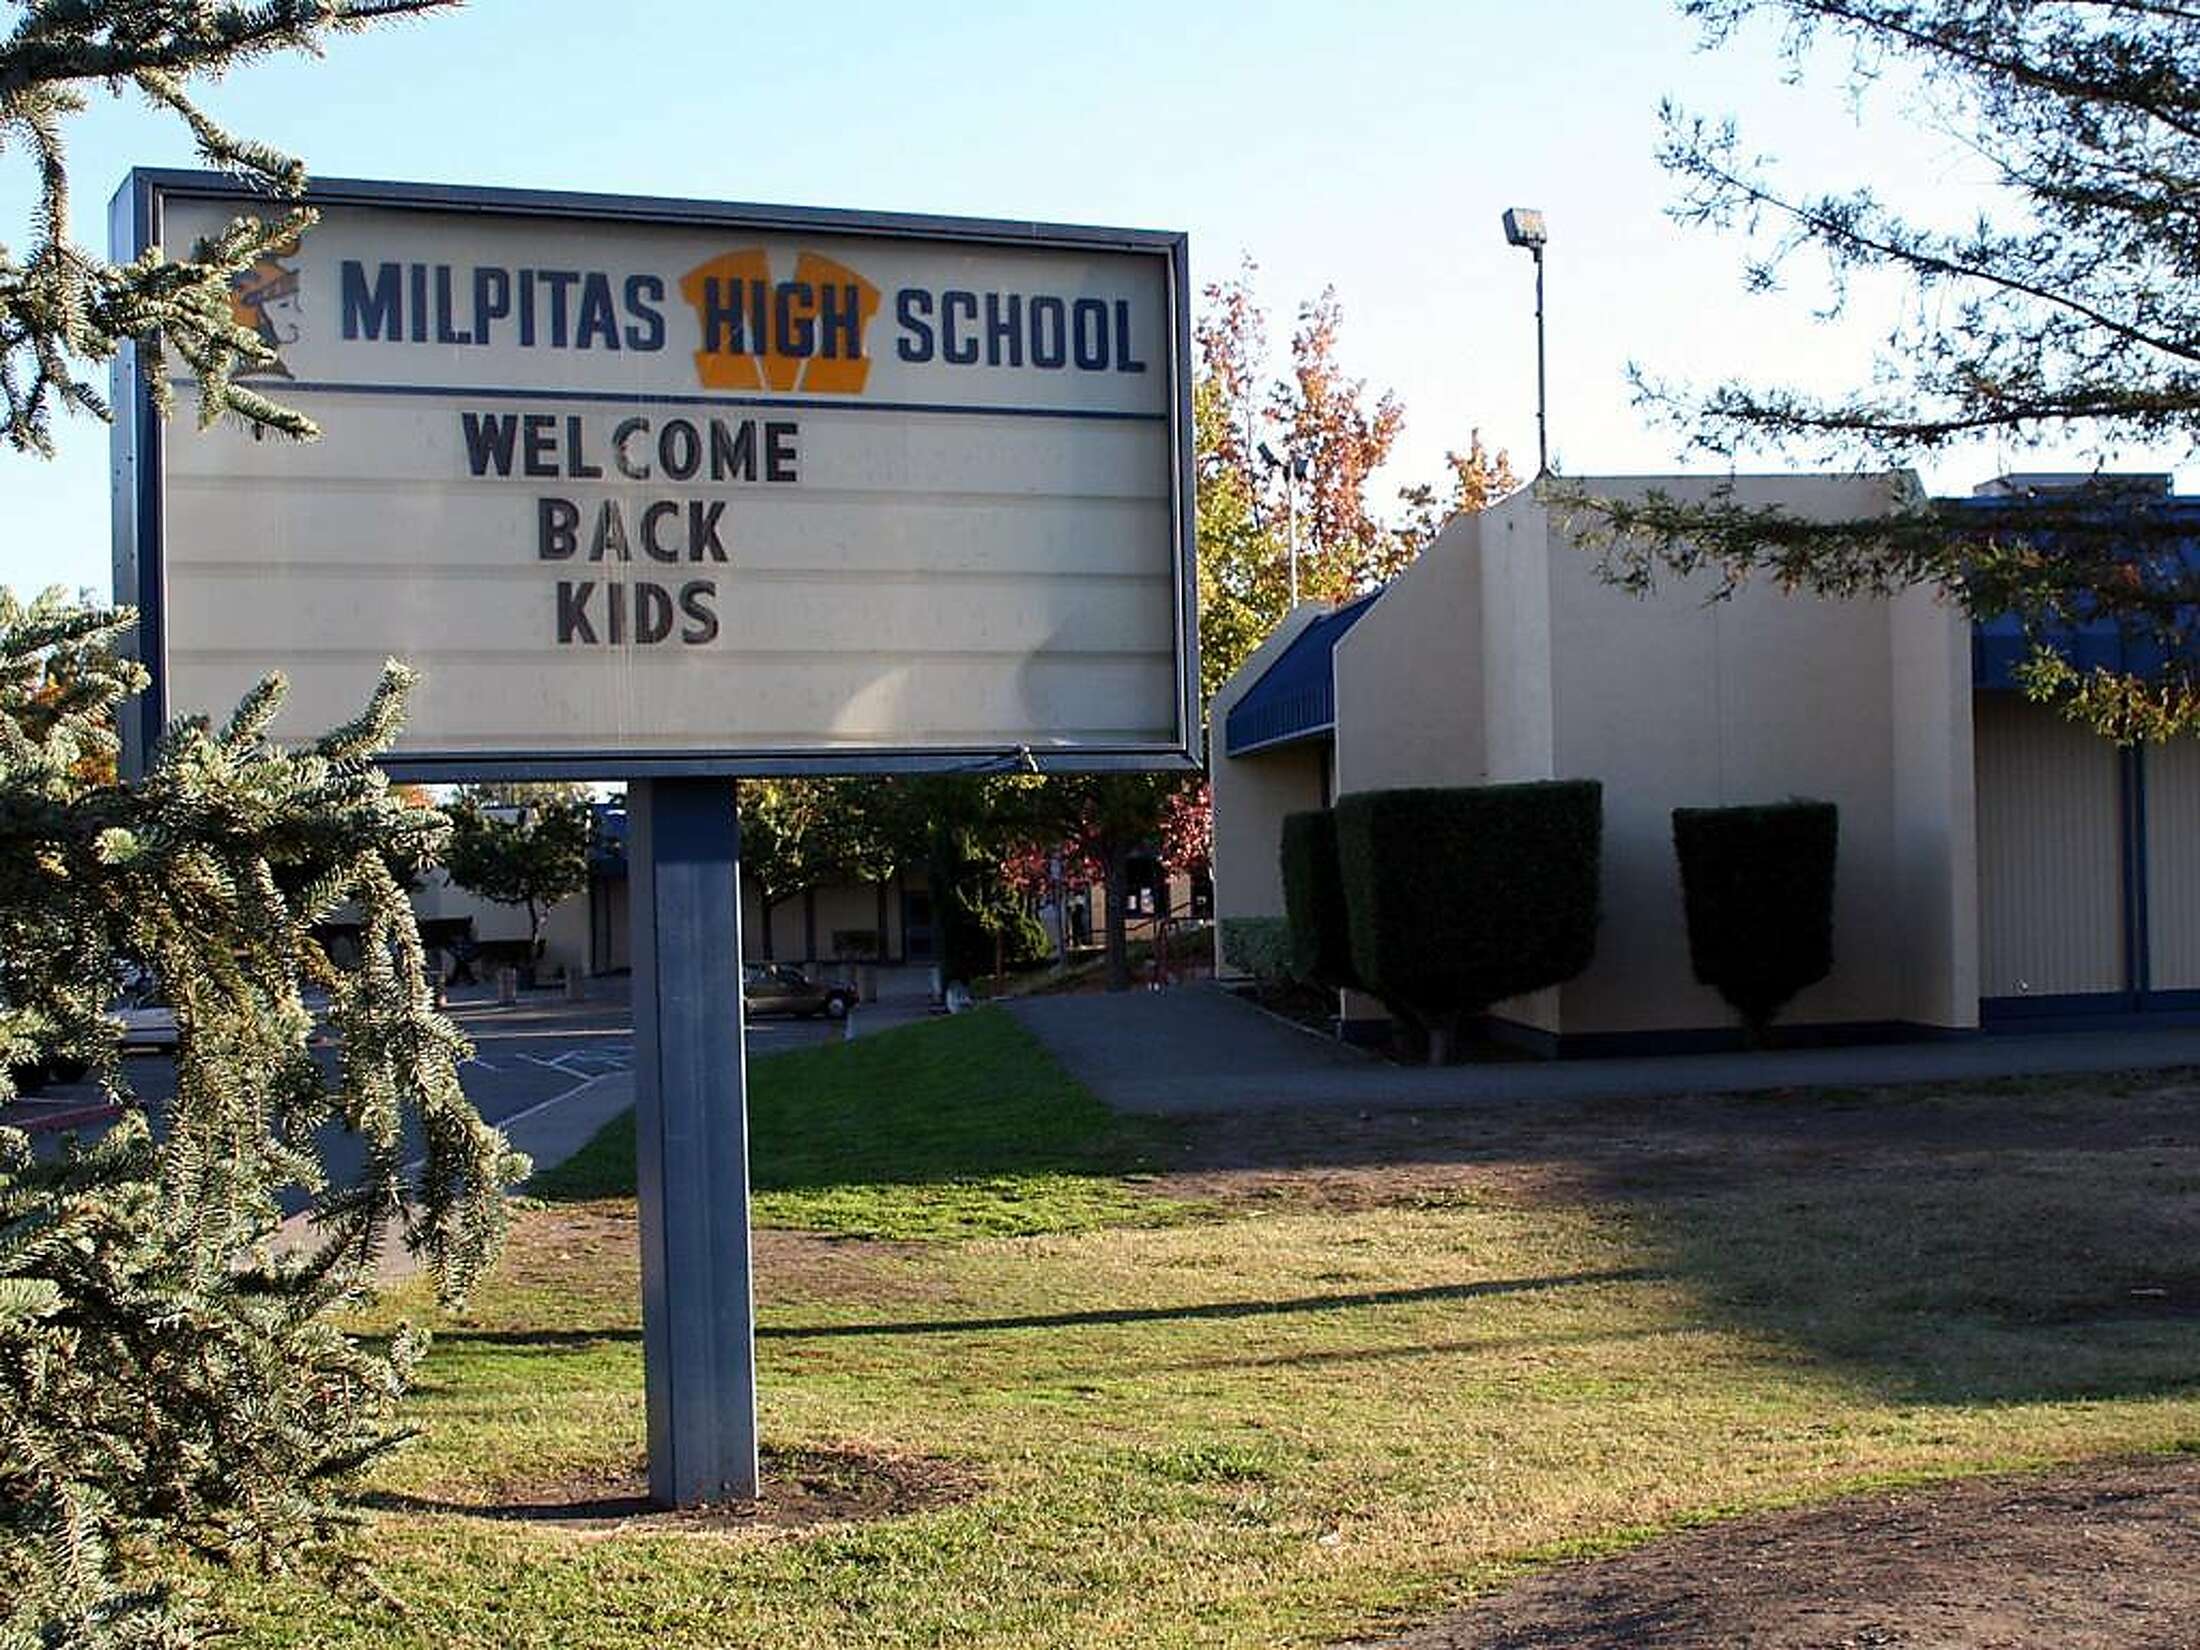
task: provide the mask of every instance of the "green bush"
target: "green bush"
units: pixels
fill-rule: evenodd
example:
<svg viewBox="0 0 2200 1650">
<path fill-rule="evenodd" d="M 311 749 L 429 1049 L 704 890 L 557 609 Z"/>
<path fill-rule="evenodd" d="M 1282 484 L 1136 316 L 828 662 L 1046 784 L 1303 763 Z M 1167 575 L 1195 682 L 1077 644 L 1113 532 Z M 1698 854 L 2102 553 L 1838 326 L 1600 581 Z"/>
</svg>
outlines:
<svg viewBox="0 0 2200 1650">
<path fill-rule="evenodd" d="M 830 935 L 832 954 L 836 959 L 865 960 L 877 957 L 881 952 L 880 935 L 876 928 L 833 930 Z"/>
<path fill-rule="evenodd" d="M 1429 1039 L 1431 1060 L 1448 1059 L 1460 1020 L 1506 998 L 1563 982 L 1583 970 L 1592 958 L 1599 910 L 1602 787 L 1594 781 L 1561 781 L 1451 789 L 1417 788 L 1358 793 L 1341 799 L 1335 810 L 1340 872 L 1348 914 L 1351 966 L 1362 986 Z"/>
<path fill-rule="evenodd" d="M 1838 809 L 1831 803 L 1800 800 L 1765 806 L 1676 809 L 1673 814 L 1674 842 L 1681 874 L 1692 964 L 1696 980 L 1716 990 L 1740 1015 L 1752 1041 L 1759 1040 L 1781 1009 L 1802 989 L 1826 977 L 1832 966 L 1833 905 L 1838 841 Z"/>
<path fill-rule="evenodd" d="M 1283 820 L 1280 859 L 1290 941 L 1289 972 L 1300 981 L 1329 990 L 1353 986 L 1347 909 L 1338 867 L 1336 819 L 1329 810 L 1310 810 L 1289 815 Z"/>
<path fill-rule="evenodd" d="M 1279 982 L 1290 978 L 1290 930 L 1285 918 L 1226 918 L 1221 923 L 1223 959 L 1228 965 L 1265 982 Z"/>
</svg>

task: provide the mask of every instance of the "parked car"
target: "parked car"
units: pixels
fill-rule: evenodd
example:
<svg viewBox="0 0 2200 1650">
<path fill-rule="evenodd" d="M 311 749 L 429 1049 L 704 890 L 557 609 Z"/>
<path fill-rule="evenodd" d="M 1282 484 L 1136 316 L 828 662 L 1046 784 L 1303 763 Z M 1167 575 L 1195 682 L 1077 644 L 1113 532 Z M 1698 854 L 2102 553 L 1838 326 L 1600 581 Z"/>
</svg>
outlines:
<svg viewBox="0 0 2200 1650">
<path fill-rule="evenodd" d="M 42 1056 L 23 1063 L 9 1065 L 9 1077 L 17 1094 L 25 1096 L 37 1095 L 50 1086 L 71 1084 L 87 1076 L 89 1068 L 84 1061 L 64 1056 Z"/>
<path fill-rule="evenodd" d="M 746 965 L 743 970 L 744 1009 L 749 1016 L 788 1015 L 809 1019 L 821 1014 L 832 1020 L 844 1019 L 858 999 L 854 987 L 813 981 L 791 965 L 759 963 Z"/>
<path fill-rule="evenodd" d="M 178 1041 L 178 1030 L 174 1012 L 156 980 L 148 977 L 132 983 L 110 1009 L 110 1017 L 120 1025 L 125 1049 L 173 1049 Z"/>
</svg>

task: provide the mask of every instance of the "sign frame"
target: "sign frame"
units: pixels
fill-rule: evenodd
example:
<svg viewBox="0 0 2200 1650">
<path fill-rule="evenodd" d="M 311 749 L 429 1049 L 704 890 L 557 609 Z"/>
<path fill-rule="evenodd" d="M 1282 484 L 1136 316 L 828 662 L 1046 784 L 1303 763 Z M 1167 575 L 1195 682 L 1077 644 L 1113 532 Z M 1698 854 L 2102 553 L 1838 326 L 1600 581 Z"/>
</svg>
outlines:
<svg viewBox="0 0 2200 1650">
<path fill-rule="evenodd" d="M 1180 232 L 1061 225 L 1039 222 L 748 204 L 691 199 L 345 179 L 315 179 L 302 204 L 775 233 L 819 232 L 1015 248 L 1123 253 L 1162 260 L 1169 313 L 1166 324 L 1174 668 L 1174 737 L 1162 743 L 951 747 L 874 745 L 627 752 L 611 750 L 386 751 L 376 761 L 393 779 L 433 783 L 478 780 L 591 780 L 915 773 L 1186 771 L 1201 767 L 1188 241 Z M 136 655 L 151 673 L 150 687 L 124 715 L 125 770 L 141 771 L 146 754 L 177 709 L 168 703 L 163 427 L 138 366 L 137 344 L 124 344 L 114 363 L 112 467 L 114 598 L 138 610 Z M 113 255 L 124 263 L 163 243 L 164 211 L 169 200 L 210 201 L 242 211 L 278 211 L 285 203 L 227 174 L 188 169 L 138 168 L 128 173 L 109 206 Z M 196 707 L 219 717 L 228 707 Z"/>
</svg>

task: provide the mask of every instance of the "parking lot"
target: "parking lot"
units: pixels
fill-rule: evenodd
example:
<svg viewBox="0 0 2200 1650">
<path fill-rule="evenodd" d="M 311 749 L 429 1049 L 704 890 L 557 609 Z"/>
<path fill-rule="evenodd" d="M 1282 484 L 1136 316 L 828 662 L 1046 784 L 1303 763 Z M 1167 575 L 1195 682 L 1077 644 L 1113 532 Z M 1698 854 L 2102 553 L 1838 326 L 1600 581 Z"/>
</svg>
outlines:
<svg viewBox="0 0 2200 1650">
<path fill-rule="evenodd" d="M 516 1004 L 498 1004 L 488 992 L 460 993 L 447 1010 L 474 1045 L 474 1056 L 460 1072 L 467 1094 L 486 1120 L 501 1126 L 580 1094 L 608 1075 L 631 1071 L 633 1056 L 632 1018 L 621 982 L 596 982 L 599 995 L 576 1002 L 548 992 L 524 994 Z M 839 1039 L 847 1033 L 842 1022 L 764 1017 L 747 1023 L 747 1047 L 751 1060 Z M 167 1053 L 133 1050 L 124 1066 L 130 1083 L 158 1120 L 174 1090 L 174 1067 Z M 40 1114 L 66 1115 L 98 1103 L 98 1089 L 88 1081 L 50 1087 L 6 1120 L 36 1123 Z M 334 1141 L 330 1152 L 339 1171 L 347 1166 L 346 1142 Z M 334 1059 L 333 1045 L 324 1049 L 323 1059 Z"/>
</svg>

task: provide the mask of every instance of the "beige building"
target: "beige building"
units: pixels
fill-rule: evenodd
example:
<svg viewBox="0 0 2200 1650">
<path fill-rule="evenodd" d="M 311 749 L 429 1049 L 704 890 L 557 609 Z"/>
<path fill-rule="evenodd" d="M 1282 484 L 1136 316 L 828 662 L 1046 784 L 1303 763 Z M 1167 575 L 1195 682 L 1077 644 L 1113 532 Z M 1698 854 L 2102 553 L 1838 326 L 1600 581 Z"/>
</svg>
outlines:
<svg viewBox="0 0 2200 1650">
<path fill-rule="evenodd" d="M 1217 918 L 1281 915 L 1278 846 L 1283 815 L 1369 789 L 1579 777 L 1604 784 L 1603 916 L 1594 964 L 1572 983 L 1498 1006 L 1492 1029 L 1552 1053 L 1709 1045 L 1731 1037 L 1732 1012 L 1692 977 L 1669 820 L 1674 807 L 1822 798 L 1841 809 L 1834 970 L 1782 1016 L 1798 1037 L 1860 1039 L 2200 1006 L 2200 746 L 2125 752 L 2022 699 L 2008 684 L 2013 645 L 1922 588 L 1888 600 L 1831 601 L 1757 586 L 1715 603 L 1710 580 L 1672 580 L 1646 600 L 1604 584 L 1580 528 L 1529 490 L 1449 525 L 1434 545 L 1384 591 L 1342 609 L 1300 608 L 1238 672 L 1212 705 Z M 1822 519 L 1850 519 L 1891 508 L 1906 476 L 1740 477 L 1736 499 Z M 1681 477 L 1571 481 L 1592 495 L 1704 497 L 1718 482 Z M 1346 1022 L 1380 1020 L 1380 1006 L 1347 995 Z"/>
<path fill-rule="evenodd" d="M 822 976 L 850 975 L 863 962 L 927 970 L 936 956 L 930 887 L 924 875 L 915 872 L 890 883 L 838 884 L 815 887 L 773 903 L 767 916 L 760 890 L 752 880 L 743 879 L 742 938 L 745 960 L 796 963 Z M 588 888 L 553 905 L 544 916 L 542 974 L 545 978 L 625 973 L 630 967 L 630 917 L 623 803 L 597 803 L 597 836 Z M 439 865 L 421 876 L 410 893 L 415 913 L 430 944 L 445 945 L 460 935 L 499 954 L 517 956 L 529 933 L 524 907 L 493 903 L 453 883 Z"/>
</svg>

